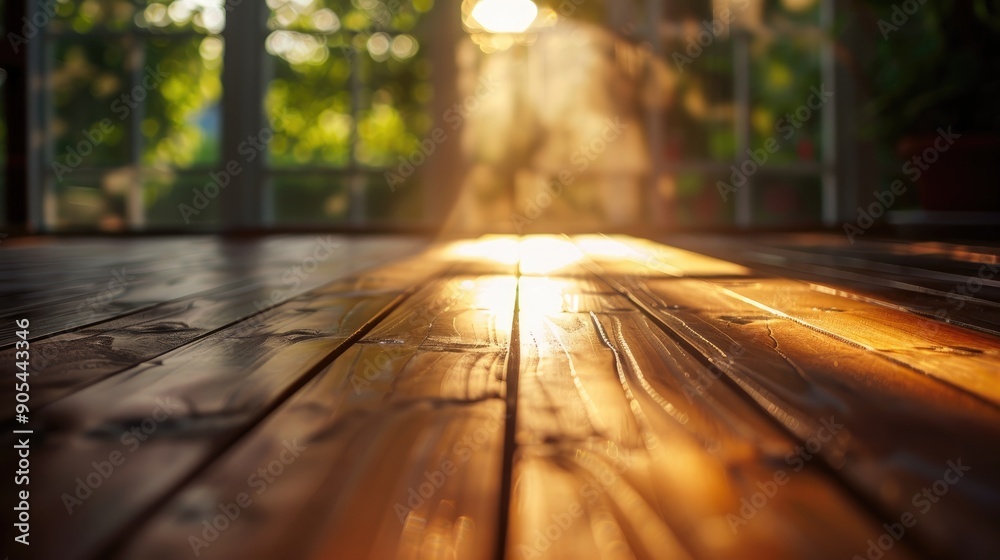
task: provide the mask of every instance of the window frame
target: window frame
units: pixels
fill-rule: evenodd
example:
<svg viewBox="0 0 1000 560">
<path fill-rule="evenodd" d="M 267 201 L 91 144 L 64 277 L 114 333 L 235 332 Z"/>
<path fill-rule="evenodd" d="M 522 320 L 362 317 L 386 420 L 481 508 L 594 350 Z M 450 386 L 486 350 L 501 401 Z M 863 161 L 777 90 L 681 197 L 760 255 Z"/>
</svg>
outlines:
<svg viewBox="0 0 1000 560">
<path fill-rule="evenodd" d="M 736 21 L 730 28 L 733 65 L 733 104 L 736 110 L 734 121 L 736 143 L 733 161 L 695 160 L 667 163 L 653 156 L 655 168 L 654 179 L 648 187 L 650 196 L 655 203 L 657 183 L 669 174 L 685 172 L 707 172 L 728 176 L 730 164 L 740 164 L 751 145 L 751 123 L 752 97 L 751 74 L 752 62 L 750 54 L 752 42 L 766 35 L 772 37 L 817 36 L 820 44 L 818 51 L 821 83 L 835 90 L 845 77 L 836 65 L 834 27 L 837 6 L 835 0 L 817 0 L 819 15 L 818 24 L 798 28 L 772 27 L 749 28 Z M 834 96 L 834 102 L 824 104 L 820 111 L 821 142 L 819 147 L 820 161 L 769 165 L 763 175 L 756 174 L 748 179 L 747 184 L 737 190 L 731 203 L 735 205 L 732 227 L 736 229 L 750 229 L 762 226 L 754 220 L 754 196 L 767 176 L 791 179 L 805 177 L 819 178 L 821 186 L 820 218 L 816 226 L 835 227 L 841 219 L 842 195 L 851 193 L 842 193 L 842 167 L 845 157 L 840 141 L 838 113 L 844 109 L 839 96 Z M 664 25 L 659 27 L 645 26 L 642 38 L 650 45 L 657 56 L 669 63 L 672 52 L 667 52 L 663 38 Z M 665 0 L 639 0 L 644 4 L 646 21 L 661 22 L 663 18 Z M 661 153 L 662 134 L 658 130 L 649 136 L 650 155 Z M 659 126 L 661 117 L 652 110 L 646 114 L 651 130 Z M 661 215 L 653 215 L 653 227 L 669 227 L 668 221 Z M 667 25 L 666 33 L 683 37 L 683 27 Z"/>
<path fill-rule="evenodd" d="M 236 152 L 240 139 L 259 132 L 266 125 L 264 103 L 268 77 L 265 44 L 269 8 L 265 2 L 242 2 L 235 9 L 227 9 L 227 23 L 220 35 L 225 45 L 222 73 L 221 124 L 221 150 L 219 164 L 176 169 L 178 176 L 207 177 L 209 172 L 225 168 L 226 162 L 241 158 Z M 47 53 L 55 34 L 46 25 L 36 40 L 29 41 L 25 50 L 26 132 L 26 189 L 16 189 L 11 179 L 17 177 L 16 161 L 7 160 L 7 222 L 15 227 L 26 218 L 25 229 L 44 232 L 56 231 L 51 176 L 51 144 L 44 135 L 51 118 L 51 68 L 47 67 Z M 274 216 L 268 213 L 275 178 L 313 172 L 351 178 L 348 227 L 371 226 L 364 209 L 365 190 L 370 187 L 360 178 L 374 170 L 361 167 L 355 162 L 356 131 L 352 131 L 350 165 L 344 168 L 312 167 L 277 169 L 266 164 L 266 158 L 255 158 L 221 195 L 219 230 L 264 230 L 274 225 Z M 833 227 L 852 208 L 856 193 L 842 191 L 848 146 L 844 145 L 837 115 L 848 105 L 838 98 L 821 109 L 820 161 L 791 165 L 776 165 L 767 169 L 768 176 L 797 177 L 818 177 L 822 186 L 820 226 Z M 731 34 L 733 53 L 736 154 L 744 153 L 750 145 L 750 45 L 757 31 L 734 25 Z M 142 119 L 132 118 L 130 162 L 136 177 L 127 194 L 126 227 L 127 231 L 157 231 L 145 229 L 141 153 L 142 137 L 137 128 Z M 836 90 L 845 76 L 835 63 L 833 25 L 838 3 L 833 0 L 818 0 L 820 13 L 819 29 L 823 36 L 819 53 L 822 82 Z M 731 162 L 686 161 L 668 164 L 655 159 L 657 167 L 645 195 L 658 201 L 657 184 L 667 173 L 702 170 L 725 171 Z M 131 26 L 113 35 L 133 37 L 132 48 L 140 63 L 131 62 L 130 86 L 140 78 L 144 42 L 148 37 L 165 38 L 212 34 L 191 32 L 154 33 Z M 741 230 L 758 226 L 754 221 L 753 194 L 762 178 L 757 177 L 736 193 L 733 226 Z M 357 71 L 359 54 L 356 49 L 346 49 L 351 58 L 352 110 L 357 117 Z M 665 0 L 645 0 L 645 15 L 658 22 Z M 646 38 L 660 57 L 669 56 L 656 33 L 647 26 Z M 666 215 L 650 215 L 648 225 L 656 229 L 668 226 Z M 9 154 L 17 155 L 18 137 L 8 131 Z M 28 15 L 39 9 L 44 0 L 26 0 Z M 657 153 L 658 134 L 650 134 L 651 153 Z M 447 9 L 451 3 L 442 0 L 434 9 Z M 425 209 L 421 226 L 431 216 Z M 7 13 L 17 12 L 9 7 L 17 2 L 8 2 Z M 18 96 L 7 93 L 7 98 L 16 100 Z M 99 173 L 101 169 L 79 169 Z"/>
</svg>

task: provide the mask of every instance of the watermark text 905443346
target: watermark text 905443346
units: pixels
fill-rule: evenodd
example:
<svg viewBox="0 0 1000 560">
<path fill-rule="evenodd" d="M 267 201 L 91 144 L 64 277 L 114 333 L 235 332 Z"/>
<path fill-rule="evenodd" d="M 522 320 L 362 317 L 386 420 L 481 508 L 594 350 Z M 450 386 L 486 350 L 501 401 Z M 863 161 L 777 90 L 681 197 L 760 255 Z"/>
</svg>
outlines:
<svg viewBox="0 0 1000 560">
<path fill-rule="evenodd" d="M 14 479 L 15 487 L 15 503 L 13 507 L 15 522 L 14 541 L 27 547 L 30 543 L 30 451 L 32 430 L 28 429 L 30 389 L 28 368 L 30 363 L 29 320 L 25 318 L 16 320 L 16 332 L 14 373 L 15 381 L 15 419 L 17 423 L 13 432 L 15 443 L 13 448 L 16 455 Z"/>
</svg>

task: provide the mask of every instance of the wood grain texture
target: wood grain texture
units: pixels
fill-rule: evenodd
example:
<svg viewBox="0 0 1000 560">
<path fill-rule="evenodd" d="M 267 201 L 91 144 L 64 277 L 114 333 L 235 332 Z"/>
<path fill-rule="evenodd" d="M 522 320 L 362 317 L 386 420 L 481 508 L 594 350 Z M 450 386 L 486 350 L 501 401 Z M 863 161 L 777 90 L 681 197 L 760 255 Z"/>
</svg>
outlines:
<svg viewBox="0 0 1000 560">
<path fill-rule="evenodd" d="M 41 445 L 33 449 L 39 462 L 39 477 L 53 482 L 37 492 L 36 503 L 42 517 L 62 521 L 61 541 L 44 541 L 31 552 L 43 558 L 68 549 L 79 558 L 92 558 L 157 502 L 281 402 L 328 361 L 347 348 L 346 342 L 374 324 L 373 319 L 388 311 L 414 289 L 414 285 L 440 269 L 441 264 L 430 259 L 425 263 L 398 263 L 386 273 L 395 289 L 352 293 L 324 293 L 308 298 L 293 300 L 109 378 L 53 403 L 38 415 L 43 435 Z M 98 486 L 89 493 L 82 483 L 116 454 L 123 458 L 111 476 L 94 478 Z"/>
<path fill-rule="evenodd" d="M 408 246 L 376 241 L 352 243 L 328 236 L 301 243 L 284 242 L 273 248 L 274 243 L 262 243 L 260 259 L 272 263 L 234 284 L 226 284 L 195 295 L 146 307 L 126 315 L 33 342 L 31 363 L 28 370 L 32 377 L 32 402 L 36 410 L 79 389 L 201 338 L 214 331 L 252 317 L 328 283 L 342 294 L 352 289 L 335 280 L 393 256 L 399 257 Z M 246 266 L 246 260 L 253 255 L 252 246 L 240 248 L 241 258 L 225 259 L 224 264 L 232 267 L 233 274 Z M 342 252 L 344 258 L 316 259 L 313 255 L 318 249 Z M 373 285 L 388 273 L 388 269 L 368 275 L 365 281 Z M 0 360 L 12 362 L 16 348 L 0 351 Z M 0 395 L 13 399 L 13 386 L 2 386 Z M 173 293 L 161 293 L 145 300 L 169 299 Z M 22 316 L 30 319 L 43 311 L 32 309 Z M 11 409 L 0 413 L 4 420 L 10 420 Z M 363 253 L 350 260 L 345 257 L 358 251 Z M 122 299 L 127 299 L 128 294 L 114 294 Z M 31 332 L 38 334 L 33 321 Z M 352 292 L 357 293 L 360 287 L 355 285 Z"/>
<path fill-rule="evenodd" d="M 273 305 L 294 297 L 331 280 L 417 251 L 425 242 L 397 238 L 348 238 L 341 236 L 322 235 L 310 237 L 281 237 L 241 241 L 222 241 L 214 238 L 127 240 L 108 242 L 71 240 L 43 248 L 29 242 L 15 243 L 0 253 L 0 284 L 5 305 L 0 323 L 0 349 L 14 342 L 13 318 L 32 318 L 32 339 L 110 319 L 177 300 L 197 301 L 196 295 L 216 297 L 225 292 L 243 293 L 251 289 L 261 290 L 264 299 Z"/>
<path fill-rule="evenodd" d="M 935 242 L 906 243 L 885 241 L 858 241 L 853 245 L 837 235 L 791 235 L 782 237 L 758 236 L 745 239 L 682 236 L 675 240 L 684 246 L 747 265 L 776 277 L 802 279 L 847 296 L 897 308 L 933 319 L 984 331 L 995 336 L 1000 334 L 1000 293 L 996 289 L 1000 274 L 1000 248 L 963 245 Z"/>
<path fill-rule="evenodd" d="M 805 443 L 821 428 L 823 419 L 832 419 L 846 427 L 833 440 L 815 451 L 817 456 L 844 476 L 846 481 L 888 518 L 897 518 L 919 505 L 927 521 L 914 529 L 935 550 L 963 550 L 971 556 L 995 546 L 985 526 L 1000 507 L 997 455 L 990 449 L 968 443 L 972 441 L 1000 441 L 996 408 L 902 365 L 886 360 L 874 359 L 870 352 L 728 295 L 726 288 L 700 280 L 653 280 L 627 288 L 664 326 L 743 389 L 764 410 Z M 963 475 L 966 484 L 950 487 L 948 499 L 923 512 L 923 500 L 913 498 L 942 478 L 952 462 L 962 460 L 964 465 L 977 463 L 986 467 Z M 961 526 L 940 530 L 949 520 L 962 519 Z M 738 359 L 731 359 L 733 346 L 740 348 Z M 989 378 L 992 368 L 979 373 Z"/>
<path fill-rule="evenodd" d="M 491 558 L 497 545 L 501 456 L 506 420 L 503 384 L 514 304 L 515 278 L 511 276 L 454 277 L 431 283 L 398 308 L 210 468 L 177 496 L 121 554 L 122 558 L 175 558 L 198 548 L 200 556 L 211 558 L 282 555 L 321 558 Z M 188 537 L 200 538 L 204 521 L 217 514 L 214 505 L 248 490 L 244 483 L 246 466 L 279 454 L 292 439 L 307 447 L 288 472 L 253 496 L 253 509 L 206 547 Z M 406 475 L 398 471 L 402 464 L 408 465 Z"/>
<path fill-rule="evenodd" d="M 34 326 L 32 384 L 32 542 L 28 558 L 94 559 L 255 558 L 361 559 L 798 558 L 992 558 L 1000 547 L 994 520 L 1000 517 L 999 301 L 992 282 L 957 299 L 947 291 L 999 262 L 992 246 L 864 241 L 852 244 L 837 236 L 682 237 L 675 246 L 624 236 L 494 236 L 429 244 L 419 239 L 337 237 L 338 250 L 310 265 L 314 249 L 334 242 L 296 235 L 242 241 L 207 238 L 140 240 L 85 239 L 4 241 L 0 272 L 6 314 L 28 313 Z M 108 294 L 109 273 L 122 267 L 132 278 L 96 308 L 86 302 Z M 3 553 L 24 558 L 7 540 Z M 0 359 L 12 360 L 9 343 Z"/>
<path fill-rule="evenodd" d="M 877 520 L 816 465 L 793 461 L 795 442 L 679 346 L 635 309 L 622 311 L 616 295 L 605 309 L 598 301 L 582 307 L 553 306 L 546 311 L 524 303 L 539 300 L 573 302 L 577 293 L 570 279 L 521 278 L 522 359 L 517 431 L 519 447 L 514 474 L 513 517 L 508 553 L 513 558 L 802 557 L 818 546 L 832 554 L 850 557 L 858 543 L 879 530 Z M 777 491 L 760 509 L 743 505 L 762 489 L 772 487 Z M 902 545 L 892 553 L 902 558 L 910 557 L 909 549 Z M 839 520 L 832 531 L 828 519 Z"/>
</svg>

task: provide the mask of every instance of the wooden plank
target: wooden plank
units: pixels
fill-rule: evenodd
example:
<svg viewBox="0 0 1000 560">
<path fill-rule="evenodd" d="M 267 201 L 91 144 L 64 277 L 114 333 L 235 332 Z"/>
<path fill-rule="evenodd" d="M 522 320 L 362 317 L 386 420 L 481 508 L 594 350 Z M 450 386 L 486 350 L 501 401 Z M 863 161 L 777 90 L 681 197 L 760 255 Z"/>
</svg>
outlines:
<svg viewBox="0 0 1000 560">
<path fill-rule="evenodd" d="M 581 249 L 587 256 L 580 261 L 599 266 L 605 275 L 624 277 L 634 276 L 695 277 L 737 277 L 748 276 L 752 271 L 738 264 L 676 247 L 664 245 L 647 240 L 621 235 L 578 235 L 572 237 L 572 243 Z"/>
<path fill-rule="evenodd" d="M 682 237 L 678 239 L 684 246 L 697 249 L 738 262 L 779 277 L 807 280 L 829 287 L 848 291 L 856 297 L 876 303 L 897 307 L 959 325 L 986 331 L 991 334 L 1000 334 L 1000 304 L 997 299 L 998 291 L 982 282 L 1000 278 L 996 273 L 1000 257 L 1000 249 L 935 243 L 906 243 L 872 242 L 859 243 L 859 248 L 850 250 L 828 236 L 794 236 L 777 239 L 767 238 L 747 240 L 701 236 L 696 238 Z M 873 266 L 886 267 L 887 262 L 893 274 L 873 270 Z M 905 270 L 917 270 L 925 273 L 921 277 L 906 274 Z M 939 271 L 954 273 L 949 278 L 941 278 Z M 790 246 L 800 250 L 789 251 Z M 846 253 L 849 258 L 837 256 Z"/>
<path fill-rule="evenodd" d="M 386 345 L 401 344 L 415 344 L 456 349 L 508 347 L 513 310 L 512 296 L 516 280 L 510 276 L 497 276 L 473 277 L 451 276 L 422 290 L 422 296 L 409 300 L 373 329 L 362 341 Z"/>
<path fill-rule="evenodd" d="M 955 270 L 965 267 L 977 268 L 982 264 L 1000 264 L 1000 246 L 984 244 L 975 245 L 935 241 L 920 241 L 901 239 L 855 239 L 853 243 L 844 236 L 824 233 L 796 233 L 779 235 L 763 234 L 736 237 L 719 235 L 674 235 L 668 241 L 672 244 L 711 254 L 728 253 L 726 259 L 746 249 L 757 250 L 780 249 L 793 251 L 797 253 L 833 255 L 863 259 L 873 263 L 885 263 L 940 271 Z"/>
<path fill-rule="evenodd" d="M 212 274 L 224 276 L 227 272 L 212 260 L 213 253 L 211 244 L 202 238 L 186 243 L 175 240 L 153 240 L 144 248 L 134 242 L 115 240 L 82 244 L 69 242 L 64 246 L 21 249 L 3 253 L 3 261 L 18 266 L 8 284 L 17 292 L 6 296 L 19 303 L 5 310 L 5 317 L 29 317 L 35 319 L 32 334 L 35 338 L 137 309 L 135 303 L 122 302 L 122 296 L 147 284 L 154 284 L 166 292 L 179 289 L 178 283 L 197 283 L 202 291 L 207 287 L 197 281 Z M 0 326 L 0 340 L 5 346 L 11 342 L 10 334 L 5 320 Z"/>
<path fill-rule="evenodd" d="M 805 442 L 820 428 L 820 419 L 843 416 L 843 436 L 819 450 L 817 456 L 831 468 L 837 470 L 860 494 L 883 511 L 888 523 L 915 509 L 922 489 L 932 487 L 949 468 L 949 461 L 979 465 L 948 490 L 948 497 L 921 515 L 920 523 L 911 531 L 930 551 L 977 555 L 998 546 L 985 521 L 996 517 L 1000 500 L 1000 460 L 990 448 L 965 445 L 969 441 L 1000 441 L 1000 417 L 996 408 L 898 363 L 873 357 L 868 351 L 805 326 L 781 314 L 775 314 L 729 295 L 724 287 L 700 280 L 655 278 L 620 287 L 704 361 L 716 365 L 776 420 Z M 732 361 L 725 350 L 735 344 L 744 349 L 739 359 Z"/>
<path fill-rule="evenodd" d="M 369 272 L 365 278 L 366 287 L 359 286 L 357 277 L 344 282 L 337 278 L 384 258 L 385 253 L 374 251 L 370 257 L 316 269 L 311 273 L 293 277 L 294 284 L 277 279 L 268 285 L 258 281 L 238 289 L 224 289 L 163 304 L 135 313 L 72 332 L 48 338 L 32 344 L 31 376 L 33 409 L 38 409 L 79 389 L 196 340 L 219 329 L 303 295 L 304 290 L 318 289 L 318 293 L 364 296 L 359 290 L 400 290 L 410 279 L 411 272 L 398 267 Z M 6 359 L 13 363 L 15 348 L 0 352 L 0 359 Z M 0 395 L 12 397 L 13 386 L 0 387 Z M 0 414 L 7 421 L 13 412 L 9 410 Z M 326 289 L 315 287 L 325 282 L 330 282 Z"/>
<path fill-rule="evenodd" d="M 84 352 L 40 377 L 39 398 L 64 397 L 34 415 L 32 518 L 60 536 L 33 532 L 32 557 L 87 558 L 267 557 L 362 558 L 484 558 L 506 550 L 508 558 L 734 558 L 866 557 L 871 544 L 908 513 L 918 520 L 882 559 L 927 556 L 985 557 L 1000 546 L 989 523 L 1000 515 L 1000 409 L 979 395 L 990 387 L 969 385 L 963 392 L 930 376 L 987 373 L 997 339 L 949 325 L 923 333 L 907 308 L 876 304 L 868 296 L 758 275 L 741 265 L 628 237 L 534 237 L 493 236 L 443 247 L 376 272 L 338 278 L 342 264 L 317 271 L 312 290 L 248 320 L 241 320 L 263 287 L 283 289 L 279 274 L 303 256 L 301 241 L 217 245 L 231 271 L 223 275 L 211 264 L 184 284 L 182 270 L 204 262 L 204 254 L 172 266 L 133 256 L 179 282 L 182 298 L 48 339 Z M 974 247 L 954 257 L 929 259 L 928 272 L 960 273 L 991 255 Z M 58 250 L 93 285 L 104 272 L 89 265 L 119 262 L 113 250 L 92 261 L 73 252 L 95 243 Z M 47 288 L 65 291 L 48 300 L 24 282 L 25 294 L 56 310 L 75 287 L 63 273 Z M 251 500 L 216 538 L 204 527 L 243 498 Z M 872 261 L 881 249 L 869 244 L 863 249 L 838 248 L 837 258 Z M 158 292 L 154 283 L 141 285 L 122 303 L 147 305 Z M 379 244 L 350 243 L 351 267 L 378 252 Z M 85 480 L 100 481 L 68 516 L 65 503 Z M 189 288 L 216 278 L 237 278 L 190 298 Z M 49 252 L 20 270 L 36 274 L 52 266 Z M 945 471 L 955 462 L 971 467 L 952 485 Z M 934 502 L 919 493 L 947 482 L 944 493 Z M 904 266 L 926 264 L 891 246 Z M 518 286 L 520 313 L 514 320 L 514 286 Z M 128 430 L 154 427 L 147 439 Z M 516 403 L 517 426 L 506 425 Z"/>
<path fill-rule="evenodd" d="M 492 558 L 496 551 L 505 411 L 503 380 L 516 283 L 512 276 L 458 277 L 435 282 L 399 307 L 362 340 L 334 362 L 161 509 L 120 552 L 120 558 L 176 558 L 192 552 L 191 534 L 199 536 L 216 505 L 247 491 L 253 504 L 206 548 L 199 547 L 199 557 L 425 558 L 429 557 Z M 247 489 L 248 467 L 280 454 L 286 442 L 297 438 L 307 447 L 286 472 L 258 494 Z M 493 322 L 493 328 L 479 328 L 482 322 Z"/>
<path fill-rule="evenodd" d="M 4 319 L 0 321 L 0 348 L 13 342 L 13 318 L 27 317 L 32 320 L 31 334 L 34 339 L 149 308 L 164 302 L 177 302 L 199 296 L 217 296 L 224 291 L 240 292 L 255 288 L 281 292 L 275 303 L 294 297 L 330 280 L 414 252 L 423 242 L 396 238 L 359 240 L 335 236 L 318 237 L 290 237 L 247 242 L 226 241 L 200 236 L 189 241 L 150 240 L 149 246 L 120 240 L 106 240 L 97 246 L 97 254 L 83 253 L 86 257 L 61 250 L 17 273 L 12 280 L 22 285 L 17 293 L 3 296 L 19 303 L 4 310 Z M 23 251 L 1 254 L 7 262 L 32 253 Z M 319 248 L 320 258 L 313 257 Z"/>
<path fill-rule="evenodd" d="M 44 427 L 46 439 L 32 450 L 38 462 L 37 479 L 51 481 L 40 489 L 33 503 L 42 519 L 65 519 L 58 540 L 40 542 L 33 552 L 42 557 L 92 557 L 114 537 L 218 452 L 259 420 L 346 347 L 345 343 L 397 300 L 400 291 L 420 283 L 427 272 L 411 263 L 399 265 L 406 281 L 394 291 L 355 295 L 326 294 L 281 305 L 258 316 L 260 320 L 244 321 L 55 402 L 35 417 Z M 73 502 L 77 478 L 84 480 L 117 452 L 124 462 L 79 505 Z M 441 266 L 431 263 L 426 268 L 437 271 Z M 165 407 L 174 410 L 163 419 Z M 68 510 L 84 514 L 67 516 Z M 136 433 L 140 429 L 153 434 Z"/>
<path fill-rule="evenodd" d="M 919 267 L 883 263 L 884 256 L 873 256 L 873 260 L 822 253 L 817 254 L 781 249 L 764 249 L 756 248 L 747 255 L 760 262 L 779 264 L 784 269 L 793 270 L 801 266 L 836 270 L 843 274 L 864 275 L 887 282 L 912 284 L 938 292 L 972 295 L 977 298 L 994 303 L 1000 303 L 1000 268 L 993 264 L 965 264 L 956 266 L 945 263 L 932 268 L 933 264 L 922 262 Z M 970 281 L 975 283 L 974 291 L 969 290 Z"/>
<path fill-rule="evenodd" d="M 949 324 L 915 316 L 901 310 L 872 304 L 813 289 L 807 284 L 792 280 L 762 279 L 750 282 L 732 282 L 715 284 L 726 294 L 774 315 L 784 315 L 803 325 L 868 350 L 872 354 L 903 364 L 915 370 L 947 382 L 1000 405 L 1000 378 L 996 365 L 1000 358 L 1000 338 L 963 329 Z"/>
<path fill-rule="evenodd" d="M 929 288 L 908 282 L 884 279 L 865 274 L 828 267 L 820 267 L 804 264 L 797 264 L 791 269 L 760 264 L 756 267 L 772 276 L 808 281 L 818 289 L 824 289 L 842 296 L 879 305 L 898 308 L 905 311 L 968 328 L 979 330 L 994 335 L 1000 335 L 1000 304 L 959 292 L 955 285 L 948 290 Z"/>
<path fill-rule="evenodd" d="M 115 558 L 181 559 L 197 553 L 198 558 L 423 558 L 427 557 L 492 558 L 495 552 L 503 426 L 503 400 L 497 399 L 468 403 L 415 401 L 406 406 L 349 414 L 330 404 L 330 393 L 350 391 L 350 386 L 321 383 L 296 398 L 190 484 L 135 534 L 129 534 Z M 240 516 L 215 533 L 205 528 L 221 513 L 220 504 L 249 503 Z M 298 441 L 304 449 L 288 466 L 272 466 L 270 481 L 260 476 L 250 479 L 257 471 L 281 459 L 287 443 Z"/>
<path fill-rule="evenodd" d="M 636 310 L 623 310 L 621 297 L 609 296 L 571 309 L 564 303 L 542 307 L 538 302 L 574 302 L 573 279 L 525 278 L 520 279 L 522 359 L 517 424 L 518 453 L 515 460 L 511 529 L 507 548 L 511 558 L 804 557 L 820 548 L 831 556 L 864 553 L 864 539 L 878 533 L 878 522 L 816 464 L 785 462 L 796 443 L 727 384 L 650 323 Z M 740 518 L 740 507 L 765 485 L 782 471 L 784 483 L 766 505 Z M 908 547 L 901 545 L 892 552 L 902 558 L 912 556 Z"/>
</svg>

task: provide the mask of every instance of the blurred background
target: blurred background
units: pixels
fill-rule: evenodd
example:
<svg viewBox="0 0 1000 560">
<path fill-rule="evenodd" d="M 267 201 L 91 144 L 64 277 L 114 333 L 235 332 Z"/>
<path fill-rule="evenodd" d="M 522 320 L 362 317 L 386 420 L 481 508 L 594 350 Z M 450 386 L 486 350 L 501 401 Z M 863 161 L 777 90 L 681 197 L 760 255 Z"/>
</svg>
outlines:
<svg viewBox="0 0 1000 560">
<path fill-rule="evenodd" d="M 536 232 L 773 229 L 844 229 L 881 199 L 872 227 L 997 225 L 1000 200 L 992 160 L 1000 151 L 1000 2 L 990 0 L 953 3 L 868 0 L 58 0 L 3 1 L 2 103 L 0 107 L 0 213 L 3 230 L 122 232 L 332 229 L 365 231 Z M 899 182 L 891 203 L 875 196 Z"/>
</svg>

